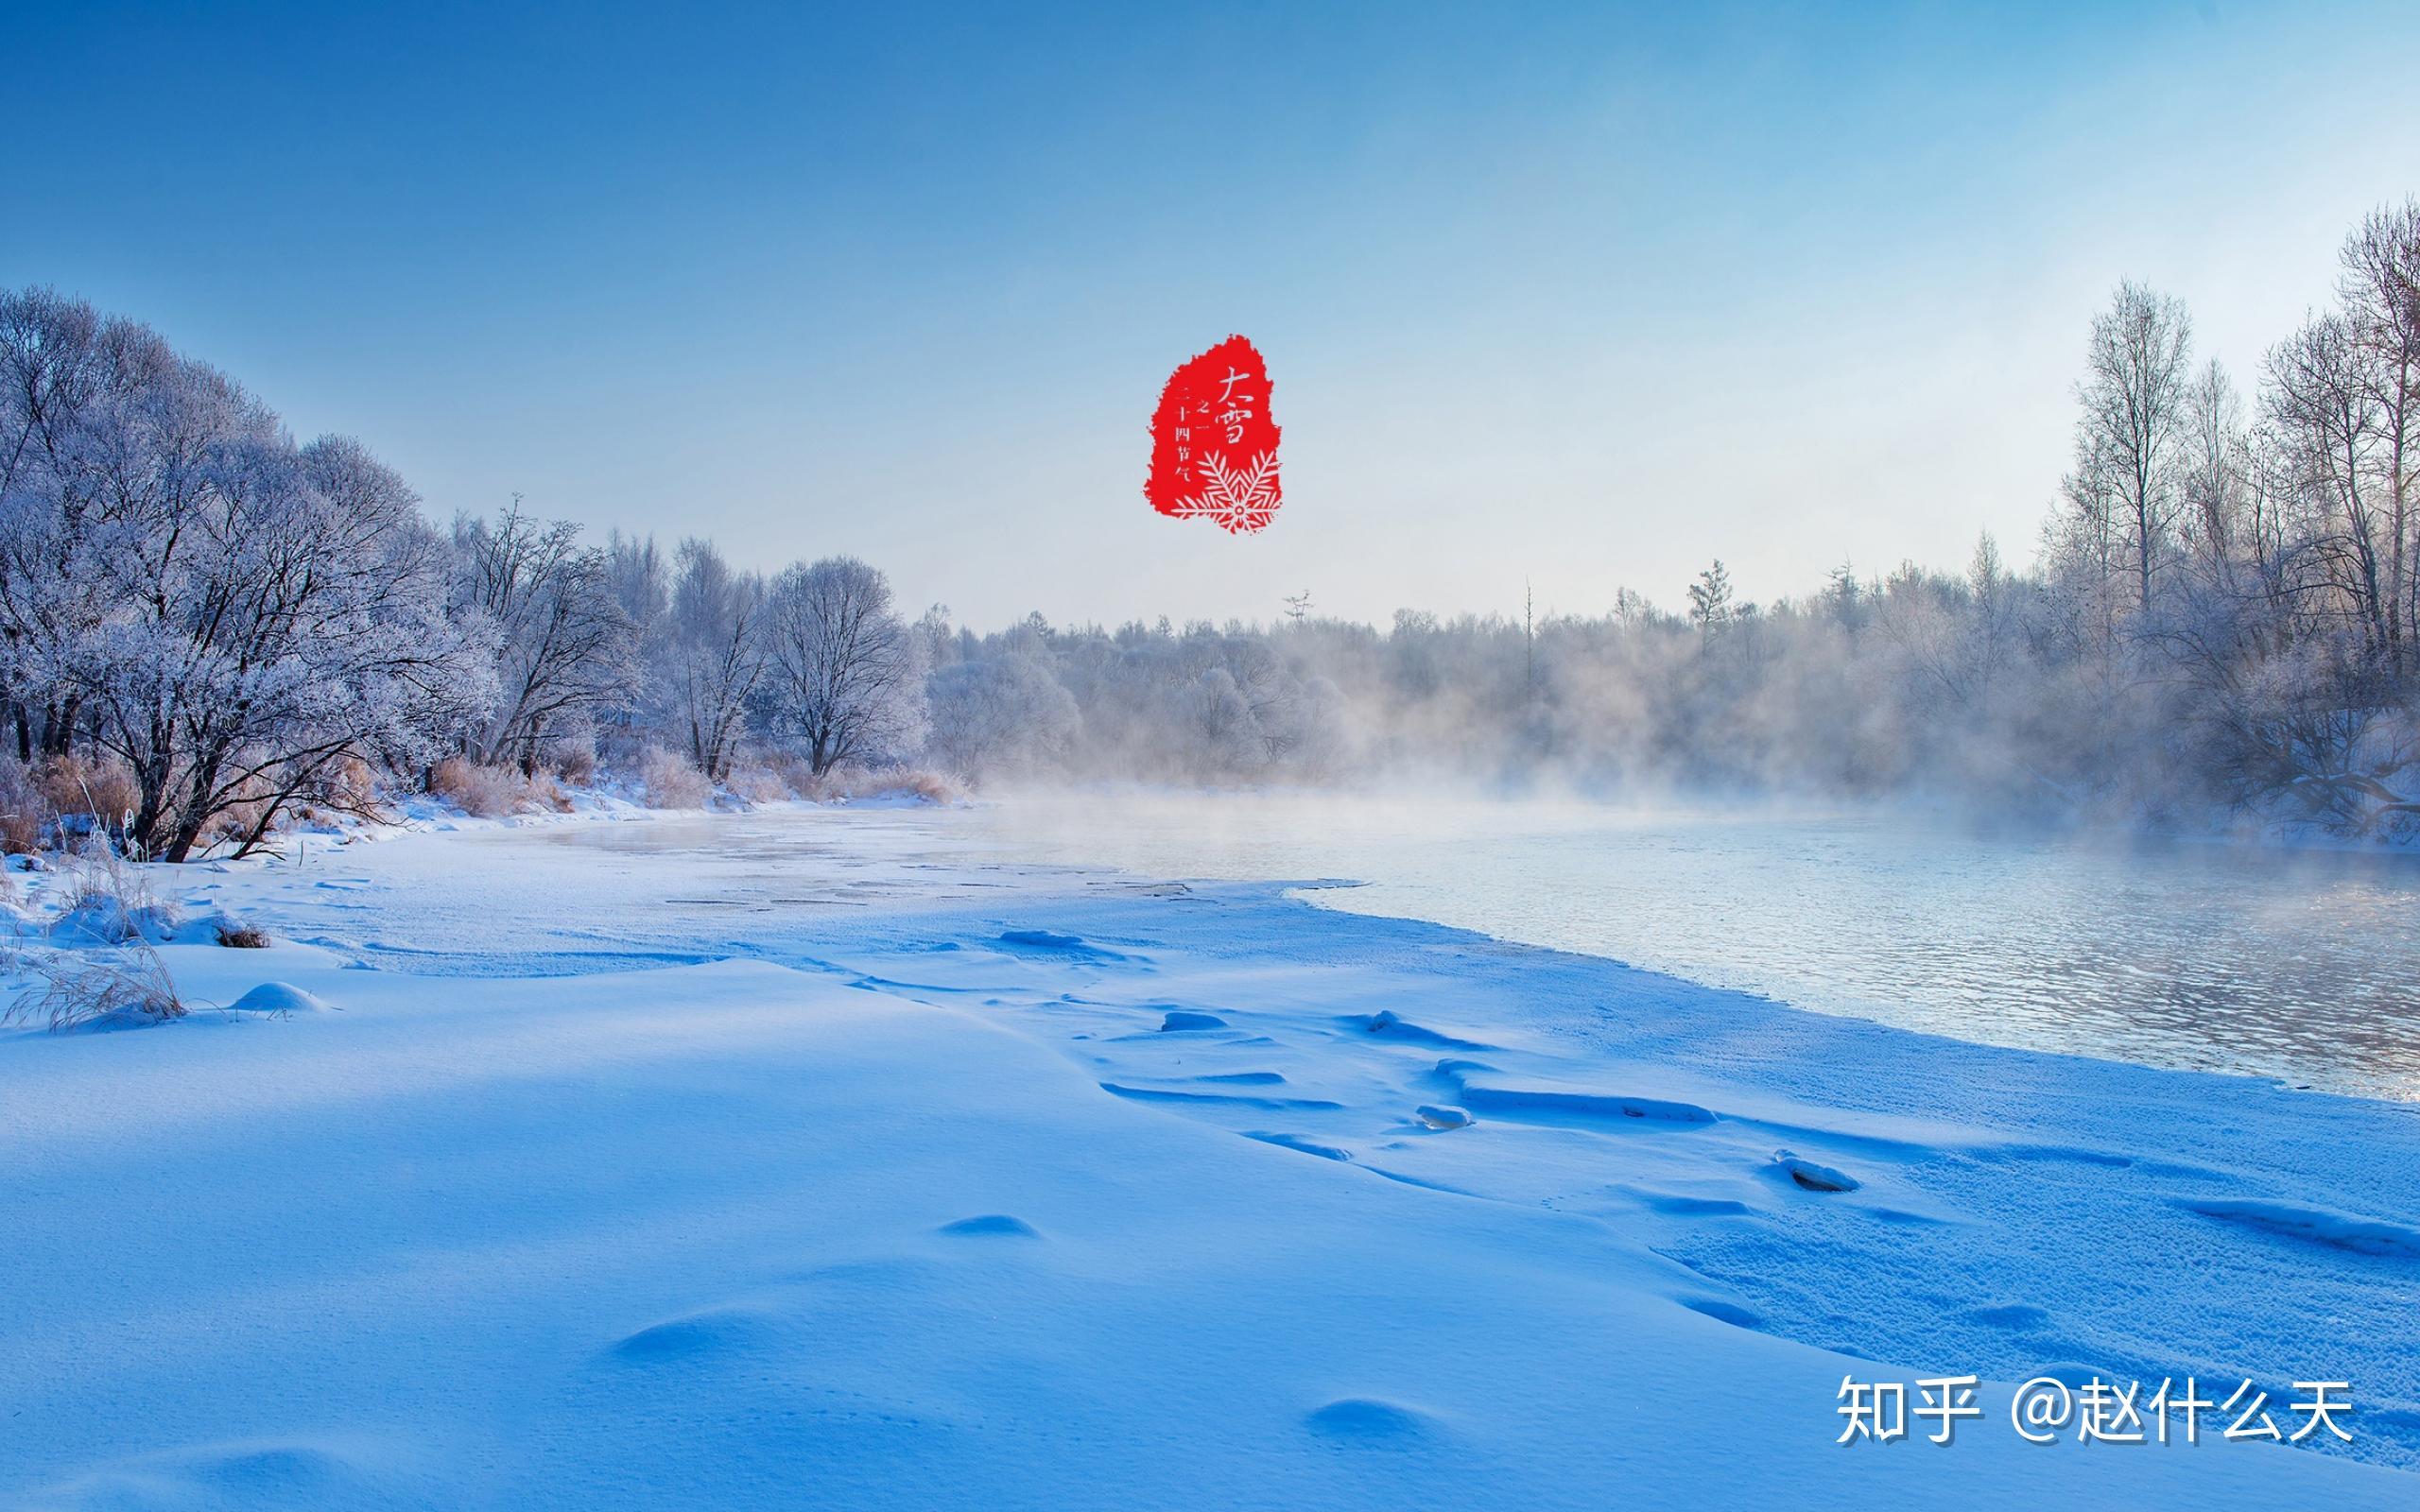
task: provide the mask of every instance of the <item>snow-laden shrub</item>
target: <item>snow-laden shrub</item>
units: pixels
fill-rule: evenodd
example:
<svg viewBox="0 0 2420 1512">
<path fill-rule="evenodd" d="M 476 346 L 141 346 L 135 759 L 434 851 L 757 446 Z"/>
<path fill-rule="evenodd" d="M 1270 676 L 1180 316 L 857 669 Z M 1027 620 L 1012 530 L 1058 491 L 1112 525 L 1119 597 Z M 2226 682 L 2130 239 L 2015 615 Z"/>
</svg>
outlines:
<svg viewBox="0 0 2420 1512">
<path fill-rule="evenodd" d="M 728 790 L 743 801 L 752 805 L 785 801 L 793 797 L 791 790 L 781 775 L 767 766 L 752 765 L 734 769 L 726 783 Z"/>
<path fill-rule="evenodd" d="M 322 825 L 331 815 L 382 820 L 390 817 L 386 801 L 389 792 L 378 772 L 367 762 L 356 756 L 342 759 L 330 769 L 315 799 L 298 804 L 288 812 L 307 825 Z"/>
<path fill-rule="evenodd" d="M 550 741 L 542 758 L 545 767 L 563 782 L 576 786 L 588 786 L 595 782 L 598 768 L 598 754 L 594 730 L 584 729 Z"/>
<path fill-rule="evenodd" d="M 804 758 L 786 751 L 777 751 L 767 754 L 765 765 L 781 782 L 787 797 L 813 800 L 821 785 L 821 781 L 815 777 L 811 765 Z"/>
<path fill-rule="evenodd" d="M 0 849 L 11 852 L 31 852 L 40 849 L 57 818 L 57 811 L 33 772 L 12 755 L 0 756 Z"/>
<path fill-rule="evenodd" d="M 588 788 L 597 785 L 604 771 L 633 769 L 637 754 L 653 740 L 631 728 L 604 728 L 584 714 L 576 714 L 550 730 L 536 747 L 534 760 L 529 768 L 536 778 L 548 778 L 572 788 Z M 523 764 L 516 758 L 500 759 L 497 764 L 517 772 Z"/>
<path fill-rule="evenodd" d="M 466 814 L 477 816 L 502 816 L 520 811 L 530 799 L 529 783 L 516 772 L 505 767 L 478 765 L 458 755 L 440 763 L 431 772 L 428 782 L 429 794 L 454 803 Z"/>
<path fill-rule="evenodd" d="M 948 775 L 928 769 L 899 767 L 874 773 L 873 797 L 904 797 L 940 805 L 946 805 L 963 801 L 966 796 L 963 787 Z"/>
<path fill-rule="evenodd" d="M 47 759 L 38 770 L 38 780 L 52 809 L 58 814 L 90 816 L 98 826 L 119 826 L 140 804 L 140 789 L 131 772 L 120 761 L 84 756 L 63 756 Z"/>
<path fill-rule="evenodd" d="M 651 747 L 641 754 L 640 774 L 644 800 L 648 807 L 661 809 L 693 809 L 705 807 L 713 795 L 712 785 L 686 758 L 659 747 Z"/>
<path fill-rule="evenodd" d="M 874 768 L 850 766 L 836 768 L 819 778 L 809 776 L 800 796 L 821 802 L 847 801 L 907 800 L 946 805 L 963 800 L 964 790 L 953 779 L 931 769 L 896 766 Z"/>
</svg>

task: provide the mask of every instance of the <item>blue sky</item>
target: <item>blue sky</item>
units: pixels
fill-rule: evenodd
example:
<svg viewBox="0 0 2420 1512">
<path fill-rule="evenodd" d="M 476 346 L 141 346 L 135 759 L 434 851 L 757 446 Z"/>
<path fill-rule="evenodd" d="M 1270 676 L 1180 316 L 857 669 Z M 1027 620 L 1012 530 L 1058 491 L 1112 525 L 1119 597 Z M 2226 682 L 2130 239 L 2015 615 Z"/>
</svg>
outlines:
<svg viewBox="0 0 2420 1512">
<path fill-rule="evenodd" d="M 671 537 L 703 531 L 754 565 L 850 551 L 886 567 L 911 606 L 942 600 L 971 622 L 1263 616 L 1306 587 L 1322 610 L 1383 620 L 1396 606 L 1515 610 L 1527 577 L 1544 607 L 1596 612 L 1625 584 L 1667 604 L 1718 554 L 1751 597 L 1806 591 L 1835 563 L 1961 562 L 1983 527 L 2022 561 L 2062 470 L 2084 324 L 2120 277 L 2145 278 L 2188 300 L 2202 342 L 2248 384 L 2262 349 L 2327 295 L 2336 243 L 2368 207 L 2420 190 L 2407 75 L 2420 16 L 2412 8 L 2199 6 L 1247 7 L 1000 13 L 990 8 L 410 8 L 31 6 L 11 11 L 9 115 L 19 148 L 0 225 L 0 284 L 47 283 L 143 319 L 248 382 L 302 432 L 355 433 L 405 472 L 439 519 L 524 494 L 537 511 Z M 1141 498 L 1150 405 L 1170 368 L 1235 331 L 1268 354 L 1286 438 L 1287 507 L 1267 534 L 1240 539 L 1151 515 Z"/>
</svg>

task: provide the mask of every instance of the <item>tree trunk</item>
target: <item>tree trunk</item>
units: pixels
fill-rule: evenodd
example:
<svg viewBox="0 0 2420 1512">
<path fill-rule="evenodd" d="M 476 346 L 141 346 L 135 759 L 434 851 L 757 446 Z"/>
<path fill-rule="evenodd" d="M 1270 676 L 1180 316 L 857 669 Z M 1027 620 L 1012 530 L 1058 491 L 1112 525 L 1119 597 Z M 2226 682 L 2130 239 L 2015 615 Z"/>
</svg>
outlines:
<svg viewBox="0 0 2420 1512">
<path fill-rule="evenodd" d="M 145 762 L 137 770 L 138 806 L 130 837 L 147 855 L 154 853 L 167 825 L 168 812 L 168 769 L 164 760 Z"/>
<path fill-rule="evenodd" d="M 198 815 L 190 815 L 178 824 L 168 847 L 160 858 L 172 864 L 181 864 L 186 861 L 198 841 L 202 826 L 202 817 Z"/>
</svg>

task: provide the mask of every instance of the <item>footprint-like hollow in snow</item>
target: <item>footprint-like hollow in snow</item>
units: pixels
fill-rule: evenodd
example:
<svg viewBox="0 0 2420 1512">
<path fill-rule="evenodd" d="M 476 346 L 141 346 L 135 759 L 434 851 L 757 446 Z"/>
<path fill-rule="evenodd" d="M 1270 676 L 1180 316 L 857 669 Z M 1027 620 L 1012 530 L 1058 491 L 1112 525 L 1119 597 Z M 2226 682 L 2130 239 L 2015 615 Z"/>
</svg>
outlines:
<svg viewBox="0 0 2420 1512">
<path fill-rule="evenodd" d="M 196 1466 L 197 1476 L 247 1495 L 320 1491 L 354 1476 L 355 1467 L 339 1454 L 311 1444 L 275 1443 L 234 1447 Z"/>
<path fill-rule="evenodd" d="M 1040 1232 L 1025 1221 L 1011 1215 L 994 1213 L 964 1218 L 941 1226 L 938 1231 L 943 1234 L 959 1237 L 1004 1237 L 1040 1239 Z"/>
<path fill-rule="evenodd" d="M 1403 1020 L 1392 1010 L 1381 1010 L 1374 1014 L 1348 1016 L 1341 1022 L 1371 1035 L 1392 1040 L 1444 1048 L 1466 1050 L 1488 1050 L 1494 1047 L 1446 1035 Z"/>
<path fill-rule="evenodd" d="M 1554 1089 L 1536 1089 L 1462 1081 L 1460 1101 L 1468 1108 L 1510 1115 L 1571 1115 L 1605 1119 L 1623 1119 L 1662 1125 L 1698 1125 L 1717 1123 L 1719 1115 L 1698 1105 L 1659 1098 Z"/>
<path fill-rule="evenodd" d="M 1787 1149 L 1774 1151 L 1772 1163 L 1802 1189 L 1822 1193 L 1844 1193 L 1858 1190 L 1862 1184 L 1853 1177 L 1834 1168 L 1806 1160 Z"/>
<path fill-rule="evenodd" d="M 1438 1432 L 1441 1424 L 1431 1415 L 1417 1408 L 1374 1398 L 1350 1397 L 1335 1400 L 1307 1414 L 1306 1424 L 1314 1433 L 1334 1440 L 1380 1444 L 1403 1444 L 1427 1439 Z"/>
<path fill-rule="evenodd" d="M 716 1309 L 659 1323 L 628 1335 L 611 1347 L 611 1355 L 624 1362 L 642 1365 L 669 1364 L 745 1350 L 767 1340 L 773 1331 L 759 1315 L 740 1309 Z"/>
<path fill-rule="evenodd" d="M 1962 1315 L 1969 1321 L 1990 1327 L 2015 1332 L 2036 1332 L 2047 1328 L 2050 1322 L 2048 1314 L 2041 1307 L 2027 1303 L 1998 1303 L 1970 1309 Z"/>
<path fill-rule="evenodd" d="M 1117 962 L 1129 959 L 1127 955 L 1094 944 L 1079 936 L 1040 929 L 1011 929 L 998 936 L 998 943 L 1011 949 L 1024 952 L 1054 954 L 1072 959 L 1103 962 Z"/>
<path fill-rule="evenodd" d="M 1425 1126 L 1433 1130 L 1450 1130 L 1467 1127 L 1474 1122 L 1469 1112 L 1461 1108 L 1448 1105 L 1422 1105 L 1415 1109 L 1415 1117 Z"/>
<path fill-rule="evenodd" d="M 1735 1198 L 1708 1196 L 1695 1194 L 1660 1192 L 1647 1189 L 1631 1189 L 1631 1194 L 1651 1211 L 1669 1216 L 1689 1218 L 1748 1215 L 1754 1211 L 1746 1204 Z"/>
<path fill-rule="evenodd" d="M 1763 1317 L 1750 1310 L 1720 1298 L 1689 1296 L 1677 1298 L 1683 1306 L 1703 1315 L 1739 1329 L 1763 1332 L 1767 1327 Z"/>
<path fill-rule="evenodd" d="M 2195 1214 L 2290 1240 L 2389 1259 L 2420 1260 L 2420 1231 L 2399 1224 L 2312 1206 L 2260 1199 L 2191 1198 L 2178 1204 Z"/>
<path fill-rule="evenodd" d="M 313 1506 L 363 1502 L 374 1480 L 355 1454 L 306 1440 L 263 1440 L 217 1442 L 186 1446 L 121 1462 L 59 1488 L 68 1498 L 60 1503 L 82 1506 Z"/>
<path fill-rule="evenodd" d="M 1098 1084 L 1103 1091 L 1128 1100 L 1198 1106 L 1229 1106 L 1253 1108 L 1270 1111 L 1287 1110 L 1337 1110 L 1343 1105 L 1328 1099 L 1258 1096 L 1236 1093 L 1180 1091 L 1164 1088 L 1140 1087 L 1104 1081 Z"/>
<path fill-rule="evenodd" d="M 1287 1132 L 1246 1131 L 1247 1138 L 1331 1160 L 1351 1162 L 1351 1152 L 1339 1147 L 1318 1143 L 1305 1136 Z"/>
</svg>

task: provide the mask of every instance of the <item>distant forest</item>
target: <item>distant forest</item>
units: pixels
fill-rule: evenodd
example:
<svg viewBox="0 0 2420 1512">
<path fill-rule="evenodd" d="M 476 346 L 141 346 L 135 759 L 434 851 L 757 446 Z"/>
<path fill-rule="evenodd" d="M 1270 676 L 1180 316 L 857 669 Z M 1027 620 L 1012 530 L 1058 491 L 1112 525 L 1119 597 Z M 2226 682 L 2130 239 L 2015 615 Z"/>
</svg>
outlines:
<svg viewBox="0 0 2420 1512">
<path fill-rule="evenodd" d="M 1435 779 L 1462 783 L 1950 799 L 2014 815 L 2188 825 L 2308 823 L 2351 836 L 2400 836 L 2420 811 L 2414 697 L 2420 605 L 2420 199 L 2370 215 L 2343 242 L 2334 301 L 2272 348 L 2248 387 L 2194 352 L 2189 315 L 2176 300 L 2128 282 L 2085 335 L 2071 462 L 2029 568 L 1984 537 L 1962 570 L 1837 571 L 1802 597 L 1743 603 L 1717 560 L 1670 612 L 1624 589 L 1601 615 L 1439 617 L 1405 609 L 1384 628 L 1319 617 L 1305 593 L 1270 623 L 955 628 L 940 606 L 911 620 L 875 567 L 841 557 L 754 574 L 700 541 L 583 540 L 579 527 L 511 508 L 438 527 L 405 481 L 353 438 L 296 442 L 253 395 L 138 324 L 42 288 L 0 298 L 0 826 L 18 850 L 98 823 L 161 859 L 255 849 L 302 813 L 372 809 L 396 792 L 435 788 L 473 807 L 509 807 L 605 770 L 667 805 L 829 791 L 855 772 L 919 766 L 972 783 L 1119 780 L 1213 785 Z"/>
</svg>

